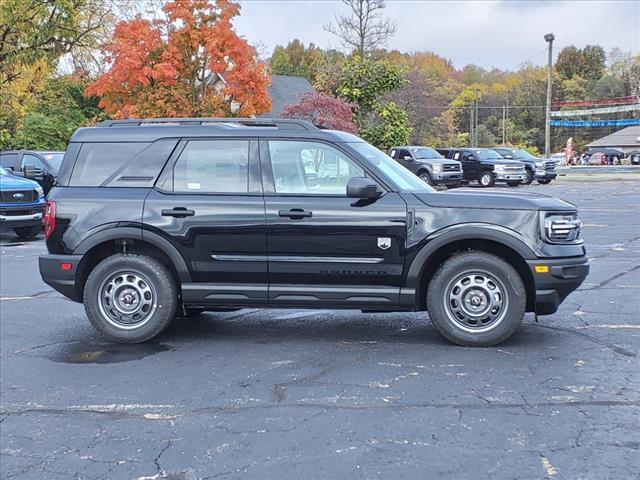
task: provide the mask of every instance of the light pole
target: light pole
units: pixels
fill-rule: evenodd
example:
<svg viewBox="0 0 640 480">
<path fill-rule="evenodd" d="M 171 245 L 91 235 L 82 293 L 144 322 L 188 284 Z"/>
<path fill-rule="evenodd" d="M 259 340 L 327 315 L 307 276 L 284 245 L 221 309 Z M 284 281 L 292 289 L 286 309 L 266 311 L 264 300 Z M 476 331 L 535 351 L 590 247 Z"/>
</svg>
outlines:
<svg viewBox="0 0 640 480">
<path fill-rule="evenodd" d="M 552 49 L 554 38 L 555 38 L 553 33 L 549 33 L 543 36 L 548 45 L 548 60 L 547 83 L 546 115 L 545 116 L 545 156 L 550 157 L 550 136 L 551 107 L 552 85 Z"/>
</svg>

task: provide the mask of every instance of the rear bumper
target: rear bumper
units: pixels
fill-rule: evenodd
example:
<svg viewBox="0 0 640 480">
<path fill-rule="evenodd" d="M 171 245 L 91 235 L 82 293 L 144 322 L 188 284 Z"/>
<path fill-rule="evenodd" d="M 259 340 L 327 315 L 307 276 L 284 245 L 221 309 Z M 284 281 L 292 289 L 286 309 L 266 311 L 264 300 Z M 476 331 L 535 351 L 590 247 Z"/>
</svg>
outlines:
<svg viewBox="0 0 640 480">
<path fill-rule="evenodd" d="M 580 286 L 589 273 L 589 265 L 587 256 L 561 259 L 543 259 L 527 262 L 532 272 L 534 280 L 536 293 L 535 302 L 535 312 L 540 315 L 548 315 L 556 312 L 560 304 L 564 301 L 566 297 Z M 535 266 L 542 267 L 548 267 L 548 271 L 541 273 L 536 272 Z"/>
<path fill-rule="evenodd" d="M 82 302 L 82 295 L 76 284 L 76 273 L 83 255 L 58 255 L 48 254 L 39 256 L 39 269 L 43 281 L 54 289 L 70 299 L 77 302 Z M 61 264 L 70 264 L 72 268 L 64 270 L 61 268 Z"/>
</svg>

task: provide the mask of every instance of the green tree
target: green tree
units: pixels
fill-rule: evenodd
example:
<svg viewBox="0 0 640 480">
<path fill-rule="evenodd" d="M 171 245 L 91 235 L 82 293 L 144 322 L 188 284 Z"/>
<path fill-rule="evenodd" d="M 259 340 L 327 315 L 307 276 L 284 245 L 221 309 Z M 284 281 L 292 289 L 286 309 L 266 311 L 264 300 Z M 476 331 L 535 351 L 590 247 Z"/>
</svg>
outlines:
<svg viewBox="0 0 640 480">
<path fill-rule="evenodd" d="M 571 101 L 586 99 L 587 95 L 588 80 L 576 74 L 569 79 L 562 80 L 561 85 L 563 93 L 563 99 Z"/>
<path fill-rule="evenodd" d="M 405 145 L 409 142 L 412 132 L 407 113 L 396 105 L 394 102 L 388 102 L 384 104 L 378 104 L 374 109 L 376 120 L 367 127 L 363 128 L 360 133 L 363 139 L 383 150 L 387 150 L 393 146 L 400 145 Z"/>
<path fill-rule="evenodd" d="M 272 74 L 280 75 L 303 76 L 313 83 L 324 60 L 324 55 L 323 51 L 312 43 L 307 48 L 299 39 L 294 39 L 284 47 L 280 45 L 276 46 L 269 62 Z"/>
</svg>

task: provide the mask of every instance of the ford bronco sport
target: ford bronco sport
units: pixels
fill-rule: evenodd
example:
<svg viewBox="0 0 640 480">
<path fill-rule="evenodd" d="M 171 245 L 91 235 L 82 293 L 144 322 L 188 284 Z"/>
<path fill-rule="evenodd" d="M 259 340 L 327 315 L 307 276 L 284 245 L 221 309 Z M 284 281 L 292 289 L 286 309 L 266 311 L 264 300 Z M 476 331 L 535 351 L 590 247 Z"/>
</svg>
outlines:
<svg viewBox="0 0 640 480">
<path fill-rule="evenodd" d="M 581 284 L 589 270 L 575 205 L 543 195 L 463 192 L 437 192 L 385 154 L 352 134 L 322 129 L 298 120 L 192 118 L 108 121 L 91 128 L 80 128 L 72 137 L 55 186 L 48 196 L 44 220 L 48 254 L 39 257 L 40 272 L 45 282 L 72 300 L 84 303 L 87 316 L 96 329 L 114 341 L 134 343 L 149 340 L 163 331 L 176 315 L 209 310 L 250 307 L 337 308 L 371 311 L 427 311 L 436 329 L 458 345 L 485 346 L 501 343 L 516 331 L 525 312 L 552 314 L 567 295 Z"/>
</svg>

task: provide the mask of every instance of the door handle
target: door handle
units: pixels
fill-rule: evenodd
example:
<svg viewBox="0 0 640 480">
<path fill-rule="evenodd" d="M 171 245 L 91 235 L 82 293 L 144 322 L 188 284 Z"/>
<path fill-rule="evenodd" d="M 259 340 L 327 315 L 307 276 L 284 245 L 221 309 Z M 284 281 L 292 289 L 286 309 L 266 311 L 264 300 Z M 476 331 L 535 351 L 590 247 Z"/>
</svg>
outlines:
<svg viewBox="0 0 640 480">
<path fill-rule="evenodd" d="M 169 216 L 179 218 L 183 218 L 196 215 L 194 210 L 187 209 L 184 207 L 175 207 L 172 209 L 163 209 L 161 212 L 162 216 Z"/>
<path fill-rule="evenodd" d="M 287 217 L 293 219 L 300 219 L 305 218 L 312 217 L 312 212 L 297 208 L 287 210 L 279 210 L 278 215 L 281 217 Z"/>
</svg>

